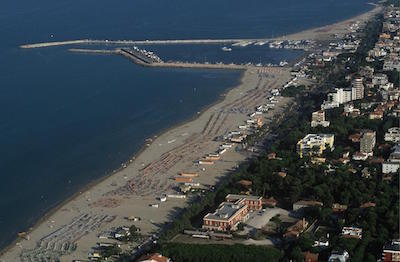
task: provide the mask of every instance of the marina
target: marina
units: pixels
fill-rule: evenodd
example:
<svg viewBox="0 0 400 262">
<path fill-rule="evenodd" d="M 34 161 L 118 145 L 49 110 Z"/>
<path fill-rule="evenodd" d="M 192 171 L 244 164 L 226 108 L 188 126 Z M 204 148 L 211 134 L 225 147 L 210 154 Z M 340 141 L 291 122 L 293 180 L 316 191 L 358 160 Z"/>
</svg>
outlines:
<svg viewBox="0 0 400 262">
<path fill-rule="evenodd" d="M 225 64 L 219 63 L 215 64 L 205 63 L 178 62 L 164 62 L 160 59 L 150 58 L 140 52 L 126 49 L 104 50 L 82 49 L 69 49 L 70 52 L 78 53 L 95 54 L 107 54 L 120 55 L 125 57 L 129 59 L 133 62 L 139 65 L 149 67 L 156 67 L 179 68 L 187 68 L 220 69 L 241 70 L 246 69 L 253 66 L 251 65 L 241 65 L 230 63 L 232 64 Z"/>
<path fill-rule="evenodd" d="M 248 47 L 248 50 L 239 49 L 234 52 L 234 56 L 231 55 L 231 51 L 218 52 L 218 46 L 212 45 L 198 46 L 200 45 L 172 45 L 168 46 L 159 45 L 155 46 L 147 46 L 151 51 L 138 46 L 109 49 L 72 48 L 67 50 L 74 53 L 91 54 L 107 54 L 120 55 L 127 58 L 136 64 L 147 67 L 191 68 L 219 69 L 242 70 L 253 67 L 280 67 L 288 65 L 285 61 L 273 60 L 279 58 L 287 58 L 293 63 L 299 60 L 305 53 L 295 50 L 294 51 L 286 50 L 270 49 L 269 47 L 257 46 Z M 175 55 L 179 53 L 179 49 L 182 55 Z M 202 55 L 206 58 L 201 59 Z"/>
<path fill-rule="evenodd" d="M 304 49 L 308 49 L 312 47 L 315 42 L 307 39 L 301 40 L 294 40 L 286 39 L 288 40 L 266 39 L 188 39 L 166 40 L 106 40 L 84 39 L 79 40 L 75 40 L 61 41 L 36 43 L 20 45 L 20 48 L 25 49 L 47 48 L 51 47 L 75 45 L 109 45 L 126 46 L 149 45 L 204 45 L 229 44 L 233 47 L 246 47 L 251 45 L 262 46 L 269 43 L 270 48 Z M 221 50 L 228 52 L 232 51 L 232 48 L 225 46 Z"/>
</svg>

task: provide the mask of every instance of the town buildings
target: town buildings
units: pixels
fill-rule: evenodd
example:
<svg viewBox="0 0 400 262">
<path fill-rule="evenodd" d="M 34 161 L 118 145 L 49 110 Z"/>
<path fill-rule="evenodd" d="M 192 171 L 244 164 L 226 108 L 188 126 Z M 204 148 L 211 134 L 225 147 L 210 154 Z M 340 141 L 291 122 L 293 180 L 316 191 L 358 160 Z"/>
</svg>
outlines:
<svg viewBox="0 0 400 262">
<path fill-rule="evenodd" d="M 149 254 L 143 257 L 138 261 L 142 262 L 168 262 L 172 261 L 172 260 L 158 253 L 153 253 L 155 254 Z"/>
<path fill-rule="evenodd" d="M 353 227 L 343 227 L 342 232 L 342 236 L 348 238 L 352 238 L 361 239 L 362 237 L 362 230 L 361 228 Z"/>
<path fill-rule="evenodd" d="M 331 93 L 328 94 L 328 101 L 331 102 L 339 104 L 339 105 L 342 104 L 352 101 L 352 90 L 350 89 L 339 88 L 335 88 L 335 91 Z"/>
<path fill-rule="evenodd" d="M 308 227 L 308 221 L 305 220 L 305 218 L 302 219 L 297 221 L 295 225 L 290 226 L 284 234 L 283 236 L 286 238 L 298 238 L 303 231 Z"/>
<path fill-rule="evenodd" d="M 247 204 L 246 205 L 240 201 L 236 203 L 232 203 L 226 202 L 221 203 L 218 209 L 213 213 L 208 213 L 203 219 L 203 229 L 215 231 L 226 231 L 233 230 L 231 231 L 237 230 L 237 226 L 241 223 L 246 221 L 249 217 Z"/>
<path fill-rule="evenodd" d="M 332 251 L 332 252 L 328 260 L 328 262 L 344 262 L 348 261 L 350 257 L 348 252 L 346 251 Z"/>
<path fill-rule="evenodd" d="M 400 144 L 398 144 L 393 147 L 392 152 L 389 157 L 388 160 L 382 163 L 382 173 L 385 174 L 395 173 L 399 171 L 400 171 Z"/>
<path fill-rule="evenodd" d="M 347 205 L 343 205 L 339 203 L 334 203 L 332 206 L 332 212 L 336 213 L 340 213 L 346 211 L 348 207 Z"/>
<path fill-rule="evenodd" d="M 317 253 L 312 253 L 308 251 L 307 252 L 303 252 L 304 260 L 306 262 L 318 262 L 318 260 L 319 254 Z"/>
<path fill-rule="evenodd" d="M 344 115 L 347 116 L 356 117 L 360 115 L 360 109 L 356 108 L 353 107 L 355 106 L 351 103 L 344 105 Z"/>
<path fill-rule="evenodd" d="M 388 71 L 395 70 L 400 71 L 400 59 L 392 59 L 385 61 L 383 66 L 383 70 Z"/>
<path fill-rule="evenodd" d="M 334 150 L 334 135 L 332 134 L 308 134 L 302 139 L 298 141 L 297 146 L 297 152 L 301 158 L 304 156 L 318 156 L 322 155 L 323 151 L 327 149 L 329 146 L 330 150 Z"/>
<path fill-rule="evenodd" d="M 364 161 L 368 159 L 368 154 L 359 152 L 355 152 L 353 155 L 352 159 L 356 161 Z"/>
<path fill-rule="evenodd" d="M 335 87 L 334 92 L 332 92 L 327 95 L 327 99 L 321 106 L 321 110 L 329 109 L 337 107 L 342 104 L 345 104 L 352 101 L 362 99 L 364 98 L 364 89 L 363 78 L 361 77 L 357 77 L 352 80 L 352 84 L 351 88 L 336 88 Z"/>
<path fill-rule="evenodd" d="M 400 128 L 398 127 L 391 127 L 393 128 L 389 128 L 387 132 L 385 134 L 384 140 L 388 142 L 392 142 L 396 143 L 400 142 Z"/>
<path fill-rule="evenodd" d="M 249 217 L 249 210 L 258 210 L 262 209 L 262 197 L 254 196 L 242 195 L 228 194 L 226 197 L 226 201 L 220 204 L 219 208 L 213 213 L 208 213 L 203 219 L 203 229 L 211 230 L 216 231 L 232 231 L 237 230 L 237 226 L 241 223 L 246 221 Z"/>
<path fill-rule="evenodd" d="M 393 162 L 387 161 L 389 162 L 384 162 L 382 165 L 382 173 L 384 174 L 397 173 L 400 168 L 400 163 Z"/>
<path fill-rule="evenodd" d="M 400 241 L 398 238 L 397 240 L 393 240 L 385 244 L 383 248 L 382 255 L 382 260 L 383 262 L 400 261 Z"/>
<path fill-rule="evenodd" d="M 360 140 L 360 152 L 371 156 L 373 155 L 373 150 L 375 146 L 376 142 L 376 133 L 377 132 L 368 130 L 364 132 Z"/>
<path fill-rule="evenodd" d="M 363 99 L 364 97 L 364 91 L 363 78 L 359 77 L 355 78 L 354 78 L 352 82 L 352 87 L 351 92 L 352 90 L 351 96 L 351 100 L 356 100 Z"/>
<path fill-rule="evenodd" d="M 376 86 L 386 85 L 389 81 L 388 82 L 388 78 L 386 74 L 378 73 L 380 74 L 377 74 L 373 75 L 372 82 L 373 85 Z"/>
<path fill-rule="evenodd" d="M 293 211 L 297 211 L 302 209 L 305 208 L 316 206 L 318 207 L 322 207 L 323 205 L 323 203 L 318 201 L 312 200 L 302 200 L 295 202 L 293 205 Z"/>
<path fill-rule="evenodd" d="M 323 110 L 318 110 L 320 111 L 313 112 L 312 115 L 311 127 L 316 127 L 320 125 L 324 127 L 328 127 L 330 124 L 330 122 L 325 120 L 325 111 Z"/>
<path fill-rule="evenodd" d="M 257 196 L 243 195 L 232 194 L 228 194 L 225 199 L 227 203 L 228 202 L 234 202 L 241 201 L 247 206 L 249 210 L 261 210 L 262 208 L 262 197 Z"/>
</svg>

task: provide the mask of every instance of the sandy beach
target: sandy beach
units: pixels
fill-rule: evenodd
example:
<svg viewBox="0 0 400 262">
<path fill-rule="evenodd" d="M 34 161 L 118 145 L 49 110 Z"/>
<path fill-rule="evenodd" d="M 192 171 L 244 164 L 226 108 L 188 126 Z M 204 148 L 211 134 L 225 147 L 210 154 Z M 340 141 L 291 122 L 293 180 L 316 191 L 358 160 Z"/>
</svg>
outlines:
<svg viewBox="0 0 400 262">
<path fill-rule="evenodd" d="M 247 70 L 243 76 L 241 85 L 228 92 L 222 101 L 207 109 L 196 119 L 169 130 L 152 141 L 143 152 L 134 159 L 128 166 L 66 203 L 44 221 L 35 227 L 33 231 L 29 233 L 29 240 L 21 239 L 3 255 L 2 261 L 18 261 L 21 255 L 26 259 L 46 256 L 61 257 L 61 261 L 68 261 L 87 258 L 88 252 L 99 240 L 98 235 L 102 232 L 118 226 L 133 224 L 124 218 L 131 216 L 137 216 L 141 218 L 141 222 L 135 222 L 145 235 L 158 230 L 160 225 L 174 218 L 174 210 L 187 204 L 187 200 L 170 198 L 165 202 L 161 203 L 156 199 L 164 194 L 176 194 L 174 177 L 183 172 L 198 172 L 200 177 L 193 179 L 198 183 L 210 185 L 215 184 L 217 180 L 246 159 L 248 155 L 238 152 L 231 148 L 214 165 L 204 167 L 195 162 L 208 153 L 215 153 L 222 142 L 212 141 L 217 137 L 238 129 L 238 125 L 243 124 L 255 107 L 264 104 L 267 96 L 266 91 L 280 87 L 290 80 L 290 69 L 272 68 L 253 68 Z M 289 106 L 290 99 L 281 97 L 275 109 L 264 115 L 264 122 L 272 121 Z M 65 246 L 73 242 L 77 244 L 77 249 L 73 252 Z M 148 206 L 155 203 L 159 203 L 159 208 L 153 208 Z"/>
<path fill-rule="evenodd" d="M 183 172 L 197 172 L 199 177 L 194 178 L 194 182 L 208 185 L 212 185 L 235 168 L 241 162 L 246 160 L 249 155 L 231 148 L 213 165 L 200 165 L 196 162 L 209 153 L 215 153 L 221 144 L 216 138 L 238 129 L 238 125 L 243 125 L 257 106 L 265 104 L 270 90 L 281 87 L 291 79 L 290 68 L 269 68 L 253 67 L 244 71 L 240 85 L 232 89 L 217 103 L 209 107 L 192 120 L 170 129 L 149 141 L 145 148 L 122 169 L 77 195 L 59 207 L 44 220 L 37 224 L 27 237 L 16 241 L 0 256 L 0 261 L 28 261 L 48 257 L 59 257 L 61 261 L 71 261 L 75 259 L 87 259 L 89 250 L 99 242 L 114 242 L 111 240 L 99 239 L 99 235 L 119 226 L 136 224 L 145 235 L 158 231 L 163 223 L 173 220 L 176 210 L 188 204 L 188 199 L 169 198 L 163 203 L 156 199 L 164 194 L 176 194 L 174 177 Z M 336 24 L 310 30 L 282 37 L 286 39 L 303 39 L 326 40 L 334 34 L 343 34 L 354 21 L 365 21 L 381 10 L 376 8 L 370 12 Z M 275 108 L 262 115 L 263 122 L 267 124 L 282 116 L 292 102 L 289 98 L 279 97 Z M 132 216 L 140 217 L 142 221 L 132 222 L 125 219 Z M 160 204 L 158 208 L 149 206 L 156 203 Z"/>
<path fill-rule="evenodd" d="M 306 30 L 296 33 L 288 35 L 281 36 L 276 38 L 276 40 L 311 40 L 326 41 L 334 39 L 336 35 L 340 37 L 349 32 L 349 27 L 353 24 L 357 22 L 361 25 L 370 19 L 374 16 L 382 11 L 382 6 L 376 6 L 368 12 L 359 15 L 343 21 L 321 27 L 314 28 Z"/>
</svg>

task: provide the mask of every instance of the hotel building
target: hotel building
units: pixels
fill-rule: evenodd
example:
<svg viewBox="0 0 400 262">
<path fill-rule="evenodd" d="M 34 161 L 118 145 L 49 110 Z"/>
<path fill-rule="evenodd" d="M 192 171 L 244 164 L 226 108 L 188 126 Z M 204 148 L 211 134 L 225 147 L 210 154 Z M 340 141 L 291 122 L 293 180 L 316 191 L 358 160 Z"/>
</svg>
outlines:
<svg viewBox="0 0 400 262">
<path fill-rule="evenodd" d="M 226 196 L 226 202 L 221 203 L 218 209 L 213 213 L 208 213 L 203 219 L 203 229 L 211 230 L 216 231 L 233 231 L 237 230 L 237 226 L 241 223 L 246 221 L 249 217 L 249 210 L 258 210 L 262 209 L 262 197 L 230 194 Z"/>
<path fill-rule="evenodd" d="M 297 143 L 297 152 L 301 158 L 306 155 L 311 156 L 318 156 L 322 155 L 323 151 L 329 146 L 332 151 L 334 147 L 334 135 L 332 134 L 309 134 L 306 136 Z"/>
<path fill-rule="evenodd" d="M 362 136 L 360 140 L 360 152 L 369 155 L 373 155 L 373 150 L 375 146 L 376 142 L 376 132 L 374 131 L 365 131 Z"/>
</svg>

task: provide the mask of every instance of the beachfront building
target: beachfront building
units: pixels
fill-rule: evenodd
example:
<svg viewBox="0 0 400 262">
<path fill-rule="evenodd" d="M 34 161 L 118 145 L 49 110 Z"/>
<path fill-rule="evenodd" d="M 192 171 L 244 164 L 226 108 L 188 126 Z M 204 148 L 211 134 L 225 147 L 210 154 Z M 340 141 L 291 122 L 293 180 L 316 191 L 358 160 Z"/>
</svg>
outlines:
<svg viewBox="0 0 400 262">
<path fill-rule="evenodd" d="M 397 240 L 393 240 L 385 244 L 383 248 L 382 257 L 382 261 L 387 262 L 396 261 L 400 261 L 400 241 L 398 238 Z"/>
<path fill-rule="evenodd" d="M 373 150 L 375 146 L 376 142 L 376 133 L 377 132 L 368 130 L 364 132 L 360 140 L 360 152 L 368 155 L 371 156 L 373 155 Z"/>
<path fill-rule="evenodd" d="M 318 156 L 322 155 L 323 151 L 327 149 L 329 147 L 332 151 L 334 147 L 334 135 L 332 134 L 308 134 L 302 139 L 298 141 L 297 146 L 297 152 L 301 158 L 304 156 Z"/>
<path fill-rule="evenodd" d="M 246 195 L 228 194 L 225 199 L 227 203 L 228 202 L 234 203 L 239 201 L 244 203 L 248 208 L 250 210 L 261 210 L 262 208 L 262 197 L 256 196 Z"/>
<path fill-rule="evenodd" d="M 240 223 L 245 222 L 249 218 L 248 207 L 243 201 L 239 201 L 234 203 L 230 202 L 225 202 L 221 203 L 218 209 L 213 213 L 208 213 L 203 219 L 203 229 L 215 231 L 226 231 L 230 230 L 235 231 Z"/>
<path fill-rule="evenodd" d="M 323 110 L 318 110 L 320 111 L 313 112 L 312 115 L 311 127 L 315 127 L 320 126 L 320 125 L 324 127 L 328 127 L 330 124 L 330 122 L 325 120 L 325 111 Z"/>
<path fill-rule="evenodd" d="M 220 204 L 219 208 L 213 213 L 208 213 L 203 219 L 203 228 L 209 230 L 222 231 L 226 231 L 230 230 L 233 231 L 237 230 L 237 225 L 241 223 L 246 221 L 249 217 L 249 211 L 254 210 L 262 210 L 262 197 L 256 196 L 246 195 L 228 194 L 225 199 L 226 201 Z"/>
</svg>

